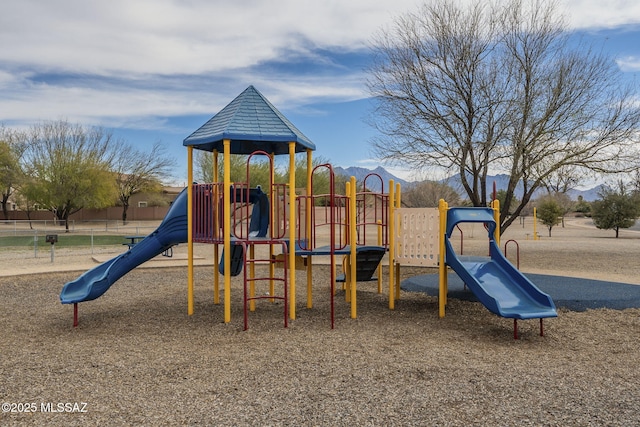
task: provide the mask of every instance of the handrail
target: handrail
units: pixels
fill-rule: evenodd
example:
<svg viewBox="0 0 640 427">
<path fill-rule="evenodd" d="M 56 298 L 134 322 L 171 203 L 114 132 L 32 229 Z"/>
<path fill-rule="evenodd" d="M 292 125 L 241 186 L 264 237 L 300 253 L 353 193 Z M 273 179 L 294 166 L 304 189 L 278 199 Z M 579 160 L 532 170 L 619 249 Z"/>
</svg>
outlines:
<svg viewBox="0 0 640 427">
<path fill-rule="evenodd" d="M 505 241 L 504 249 L 504 253 L 505 259 L 507 256 L 507 248 L 509 243 L 511 242 L 515 243 L 516 247 L 516 266 L 519 270 L 520 266 L 519 267 L 520 256 L 520 250 L 519 245 L 517 241 L 513 239 L 512 239 Z"/>
</svg>

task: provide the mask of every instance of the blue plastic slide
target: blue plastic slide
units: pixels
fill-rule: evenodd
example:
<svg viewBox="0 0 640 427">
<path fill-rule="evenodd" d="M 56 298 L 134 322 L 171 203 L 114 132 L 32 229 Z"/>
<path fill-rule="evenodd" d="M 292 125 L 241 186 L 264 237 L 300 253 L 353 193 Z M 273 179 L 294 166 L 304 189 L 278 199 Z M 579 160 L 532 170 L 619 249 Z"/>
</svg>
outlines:
<svg viewBox="0 0 640 427">
<path fill-rule="evenodd" d="M 134 246 L 128 251 L 86 272 L 75 280 L 65 284 L 60 295 L 61 303 L 69 304 L 93 300 L 104 294 L 115 282 L 134 268 L 162 253 L 176 244 L 187 242 L 187 189 L 181 192 L 173 203 L 162 222 L 157 229 Z"/>
<path fill-rule="evenodd" d="M 453 208 L 448 210 L 447 217 L 447 228 L 445 236 L 446 256 L 446 262 L 460 277 L 482 303 L 493 313 L 506 318 L 527 319 L 557 317 L 556 309 L 551 297 L 541 291 L 506 259 L 493 238 L 496 225 L 492 208 Z M 466 258 L 455 253 L 449 239 L 455 226 L 462 222 L 476 222 L 486 224 L 488 231 L 490 256 Z"/>
</svg>

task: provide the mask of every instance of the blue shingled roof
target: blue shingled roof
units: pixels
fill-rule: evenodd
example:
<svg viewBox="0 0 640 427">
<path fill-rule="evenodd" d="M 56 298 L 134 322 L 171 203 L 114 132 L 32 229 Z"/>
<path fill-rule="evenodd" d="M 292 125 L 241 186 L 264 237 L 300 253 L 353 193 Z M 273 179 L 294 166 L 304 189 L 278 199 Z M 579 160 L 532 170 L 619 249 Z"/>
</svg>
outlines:
<svg viewBox="0 0 640 427">
<path fill-rule="evenodd" d="M 208 151 L 218 150 L 223 153 L 223 140 L 227 139 L 231 140 L 231 154 L 249 154 L 257 150 L 263 150 L 269 153 L 284 154 L 289 152 L 288 142 L 296 142 L 296 153 L 308 149 L 315 150 L 315 145 L 283 115 L 253 86 L 249 86 L 229 104 L 183 141 L 183 146 L 192 146 L 197 149 Z"/>
</svg>

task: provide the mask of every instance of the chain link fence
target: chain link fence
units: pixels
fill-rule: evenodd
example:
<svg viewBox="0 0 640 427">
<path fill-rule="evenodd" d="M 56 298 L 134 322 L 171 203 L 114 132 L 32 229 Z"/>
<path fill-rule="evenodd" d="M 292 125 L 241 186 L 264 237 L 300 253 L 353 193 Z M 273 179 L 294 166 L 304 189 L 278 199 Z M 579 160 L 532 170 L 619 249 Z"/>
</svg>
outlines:
<svg viewBox="0 0 640 427">
<path fill-rule="evenodd" d="M 122 221 L 106 221 L 70 222 L 68 231 L 59 222 L 51 221 L 11 221 L 0 221 L 0 261 L 7 262 L 13 259 L 36 258 L 49 258 L 52 250 L 51 243 L 47 243 L 47 236 L 57 235 L 57 239 L 54 250 L 57 257 L 111 253 L 119 253 L 128 249 L 126 236 L 146 236 L 156 229 L 161 221 L 140 221 L 123 224 Z"/>
</svg>

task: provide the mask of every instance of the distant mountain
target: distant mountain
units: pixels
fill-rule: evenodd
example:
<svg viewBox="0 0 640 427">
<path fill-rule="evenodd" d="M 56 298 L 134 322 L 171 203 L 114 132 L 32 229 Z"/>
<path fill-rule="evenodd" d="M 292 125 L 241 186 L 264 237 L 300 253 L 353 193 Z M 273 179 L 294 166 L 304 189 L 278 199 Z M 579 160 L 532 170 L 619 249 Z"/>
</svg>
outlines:
<svg viewBox="0 0 640 427">
<path fill-rule="evenodd" d="M 354 176 L 360 186 L 367 175 L 371 174 L 375 174 L 379 175 L 384 186 L 384 192 L 388 192 L 388 185 L 390 180 L 392 180 L 396 183 L 400 183 L 401 187 L 410 185 L 409 182 L 395 176 L 382 167 L 380 166 L 372 170 L 365 168 L 352 166 L 347 168 L 337 167 L 334 168 L 335 173 L 349 177 Z M 368 188 L 373 191 L 381 191 L 381 180 L 374 176 L 368 177 L 366 183 Z"/>
<path fill-rule="evenodd" d="M 496 191 L 505 190 L 507 189 L 509 181 L 509 175 L 503 174 L 499 174 L 494 176 L 487 175 L 487 196 L 490 198 L 493 191 L 494 183 L 496 187 Z M 456 190 L 463 200 L 467 198 L 459 175 L 455 175 L 441 180 L 439 182 L 447 184 Z M 514 194 L 516 198 L 521 199 L 523 194 L 523 189 L 519 185 Z M 539 188 L 534 195 L 533 199 L 540 195 L 544 194 L 544 190 Z"/>
<path fill-rule="evenodd" d="M 598 185 L 598 186 L 585 190 L 569 190 L 567 194 L 571 197 L 572 200 L 577 200 L 579 196 L 582 196 L 584 200 L 590 202 L 599 199 L 599 193 L 603 185 Z M 506 190 L 509 182 L 509 175 L 503 174 L 499 174 L 494 176 L 487 176 L 487 195 L 490 196 L 493 190 L 493 186 L 495 181 L 497 191 Z M 460 178 L 456 175 L 439 181 L 445 183 L 451 186 L 460 194 L 463 199 L 467 197 L 462 186 Z M 535 199 L 546 194 L 546 190 L 543 188 L 538 188 L 534 193 L 532 198 Z M 523 190 L 520 184 L 516 189 L 514 194 L 516 198 L 521 199 L 523 195 Z"/>
<path fill-rule="evenodd" d="M 569 190 L 567 194 L 571 197 L 572 200 L 578 200 L 578 196 L 582 196 L 585 201 L 591 202 L 600 199 L 600 194 L 606 185 L 601 184 L 597 186 L 587 190 Z"/>
<path fill-rule="evenodd" d="M 376 174 L 381 177 L 385 192 L 387 192 L 389 180 L 394 180 L 394 183 L 400 183 L 403 188 L 407 188 L 416 183 L 404 180 L 392 174 L 380 166 L 372 170 L 366 168 L 353 166 L 348 168 L 336 167 L 334 169 L 335 173 L 349 177 L 354 176 L 360 185 L 366 176 L 372 174 Z M 602 184 L 587 190 L 571 190 L 567 193 L 573 200 L 577 200 L 580 195 L 584 200 L 590 202 L 599 199 L 599 194 L 602 188 Z M 509 176 L 505 174 L 500 174 L 487 177 L 487 193 L 489 197 L 493 190 L 493 184 L 495 181 L 497 191 L 502 190 L 506 190 L 509 180 Z M 454 188 L 460 194 L 463 199 L 467 198 L 458 175 L 440 180 L 439 182 L 444 183 Z M 380 191 L 380 180 L 376 177 L 369 177 L 367 180 L 367 187 L 371 190 L 376 191 Z M 516 188 L 515 197 L 521 200 L 523 193 L 522 186 Z M 534 193 L 534 199 L 545 194 L 545 190 L 541 188 Z"/>
</svg>

